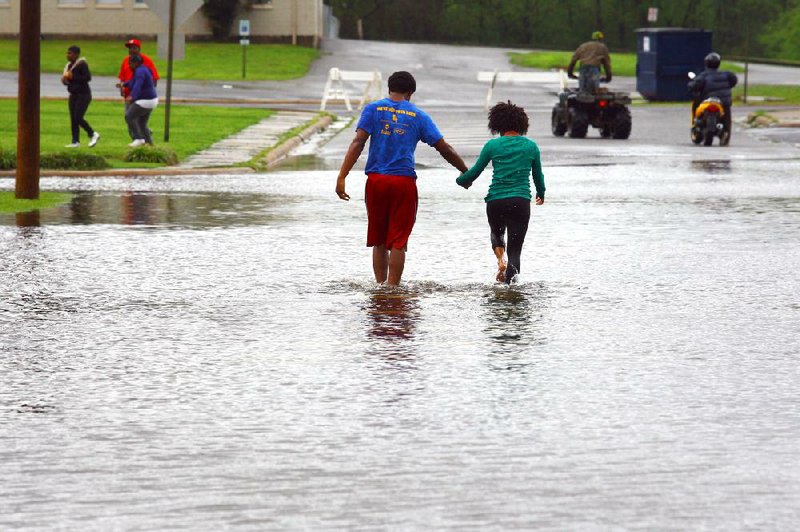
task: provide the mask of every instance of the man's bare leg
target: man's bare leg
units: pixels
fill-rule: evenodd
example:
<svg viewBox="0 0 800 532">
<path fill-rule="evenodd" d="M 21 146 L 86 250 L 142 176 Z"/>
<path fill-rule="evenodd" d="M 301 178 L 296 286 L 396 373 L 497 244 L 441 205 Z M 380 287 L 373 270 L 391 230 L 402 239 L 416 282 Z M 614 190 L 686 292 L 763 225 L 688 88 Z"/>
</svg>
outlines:
<svg viewBox="0 0 800 532">
<path fill-rule="evenodd" d="M 495 247 L 494 250 L 497 260 L 498 267 L 498 271 L 495 279 L 499 282 L 505 282 L 505 272 L 507 267 L 504 259 L 505 247 Z"/>
<path fill-rule="evenodd" d="M 388 275 L 387 284 L 395 286 L 399 285 L 403 273 L 406 253 L 405 249 L 392 249 L 389 255 L 388 268 Z"/>
<path fill-rule="evenodd" d="M 373 246 L 373 267 L 375 278 L 377 283 L 384 283 L 387 279 L 389 267 L 389 253 L 384 246 Z"/>
</svg>

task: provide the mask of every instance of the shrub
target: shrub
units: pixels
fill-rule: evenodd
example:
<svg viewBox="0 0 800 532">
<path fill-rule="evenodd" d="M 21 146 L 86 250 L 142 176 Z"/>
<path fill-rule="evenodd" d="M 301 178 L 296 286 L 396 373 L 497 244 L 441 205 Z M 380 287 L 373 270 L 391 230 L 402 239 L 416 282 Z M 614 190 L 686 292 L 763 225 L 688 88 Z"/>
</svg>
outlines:
<svg viewBox="0 0 800 532">
<path fill-rule="evenodd" d="M 16 152 L 4 150 L 0 148 L 0 170 L 7 170 L 16 168 Z"/>
<path fill-rule="evenodd" d="M 86 152 L 78 151 L 46 153 L 41 155 L 40 162 L 40 167 L 44 169 L 85 170 L 100 170 L 109 168 L 110 166 L 104 157 Z"/>
<path fill-rule="evenodd" d="M 168 165 L 175 165 L 179 162 L 176 152 L 170 148 L 143 145 L 132 149 L 125 155 L 124 160 L 128 162 L 160 163 Z"/>
</svg>

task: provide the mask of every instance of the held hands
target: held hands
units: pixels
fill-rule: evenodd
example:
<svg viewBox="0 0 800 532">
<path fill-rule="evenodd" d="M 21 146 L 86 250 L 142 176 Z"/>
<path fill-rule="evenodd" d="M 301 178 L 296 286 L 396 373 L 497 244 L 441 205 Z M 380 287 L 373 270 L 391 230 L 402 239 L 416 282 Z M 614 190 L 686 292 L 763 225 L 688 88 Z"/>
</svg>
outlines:
<svg viewBox="0 0 800 532">
<path fill-rule="evenodd" d="M 341 200 L 349 201 L 350 197 L 345 190 L 345 176 L 338 176 L 335 191 L 338 196 Z"/>
<path fill-rule="evenodd" d="M 472 183 L 473 182 L 466 181 L 462 181 L 461 177 L 464 175 L 462 174 L 463 175 L 456 179 L 456 183 L 465 189 L 469 189 L 471 187 Z"/>
</svg>

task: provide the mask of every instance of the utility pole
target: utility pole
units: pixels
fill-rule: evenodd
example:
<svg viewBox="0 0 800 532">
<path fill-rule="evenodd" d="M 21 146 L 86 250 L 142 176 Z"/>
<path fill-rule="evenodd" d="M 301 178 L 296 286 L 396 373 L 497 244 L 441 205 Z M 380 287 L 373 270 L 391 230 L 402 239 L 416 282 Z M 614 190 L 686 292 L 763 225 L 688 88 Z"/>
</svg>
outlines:
<svg viewBox="0 0 800 532">
<path fill-rule="evenodd" d="M 18 86 L 17 164 L 15 191 L 15 197 L 19 199 L 39 199 L 40 155 L 40 47 L 41 25 L 41 0 L 27 0 L 20 3 L 19 81 Z"/>
<path fill-rule="evenodd" d="M 165 118 L 164 141 L 169 142 L 169 134 L 171 99 L 173 71 L 174 43 L 175 22 L 176 0 L 170 0 L 169 18 L 168 27 L 168 59 L 167 82 L 165 113 Z"/>
</svg>

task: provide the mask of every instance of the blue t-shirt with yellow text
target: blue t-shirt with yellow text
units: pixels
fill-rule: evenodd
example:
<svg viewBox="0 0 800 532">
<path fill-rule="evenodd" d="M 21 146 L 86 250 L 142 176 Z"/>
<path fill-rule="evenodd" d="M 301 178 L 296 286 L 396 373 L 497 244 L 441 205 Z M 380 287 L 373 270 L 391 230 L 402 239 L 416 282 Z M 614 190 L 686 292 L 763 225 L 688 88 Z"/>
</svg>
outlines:
<svg viewBox="0 0 800 532">
<path fill-rule="evenodd" d="M 420 140 L 431 146 L 437 143 L 443 136 L 428 114 L 406 100 L 399 102 L 386 98 L 366 105 L 358 122 L 357 129 L 362 129 L 370 135 L 369 153 L 366 166 L 365 173 L 372 173 L 416 177 L 414 152 L 417 144 Z"/>
</svg>

